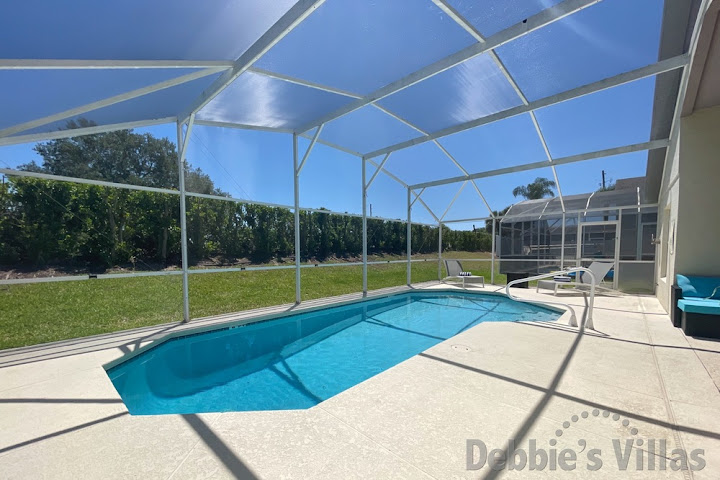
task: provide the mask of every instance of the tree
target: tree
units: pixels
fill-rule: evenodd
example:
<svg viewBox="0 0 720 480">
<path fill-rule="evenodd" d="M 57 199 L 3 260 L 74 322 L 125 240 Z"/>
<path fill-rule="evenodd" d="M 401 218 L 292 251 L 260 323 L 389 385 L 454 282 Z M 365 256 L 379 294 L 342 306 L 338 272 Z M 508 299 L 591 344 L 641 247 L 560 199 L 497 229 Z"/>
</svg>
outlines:
<svg viewBox="0 0 720 480">
<path fill-rule="evenodd" d="M 174 144 L 166 138 L 157 138 L 150 134 L 138 134 L 129 129 L 111 132 L 59 139 L 37 144 L 34 149 L 43 159 L 42 166 L 33 162 L 19 167 L 19 169 L 57 175 L 160 188 L 178 188 L 178 175 L 177 152 Z M 155 215 L 154 219 L 146 223 L 143 235 L 147 238 L 154 238 L 158 243 L 154 250 L 159 260 L 168 261 L 168 245 L 177 215 L 177 199 L 165 195 L 145 202 L 145 206 L 154 208 L 139 211 L 147 215 L 150 211 Z M 129 215 L 131 199 L 139 200 L 127 190 L 103 189 L 106 215 L 113 250 L 126 248 L 129 221 L 146 221 L 145 216 L 139 217 Z M 192 169 L 187 161 L 185 165 L 186 189 L 196 193 L 226 195 L 215 187 L 211 179 L 199 169 Z M 85 119 L 68 121 L 66 129 L 86 128 L 95 124 Z M 108 256 L 114 258 L 114 253 Z"/>
<path fill-rule="evenodd" d="M 505 215 L 509 210 L 512 206 L 506 206 L 503 210 L 499 211 L 493 211 L 493 216 L 497 218 L 495 219 L 496 225 L 495 223 L 496 230 L 496 234 L 499 234 L 499 225 L 501 220 L 496 217 L 501 217 Z M 492 219 L 485 220 L 485 228 L 488 233 L 492 234 Z"/>
<path fill-rule="evenodd" d="M 556 187 L 556 183 L 553 181 L 542 177 L 538 177 L 531 183 L 527 185 L 514 188 L 512 192 L 515 197 L 521 196 L 528 200 L 540 199 L 549 196 L 554 196 L 554 193 L 552 189 Z"/>
<path fill-rule="evenodd" d="M 156 268 L 148 263 L 162 261 L 166 266 L 180 263 L 180 231 L 179 198 L 178 194 L 12 176 L 0 183 L 0 265 L 51 265 L 79 270 L 101 271 L 112 266 L 138 265 L 141 269 Z M 42 164 L 30 163 L 19 168 L 49 174 L 168 189 L 177 189 L 178 171 L 175 145 L 168 140 L 126 130 L 39 143 L 35 148 L 42 157 Z M 191 263 L 217 261 L 233 263 L 246 258 L 260 263 L 294 255 L 294 223 L 291 209 L 236 202 L 218 198 L 186 198 L 188 252 Z M 362 218 L 337 215 L 324 211 L 300 211 L 300 240 L 302 257 L 321 260 L 334 257 L 357 257 L 362 251 Z M 402 254 L 406 248 L 406 226 L 403 222 L 367 219 L 368 251 L 378 254 Z M 489 251 L 492 239 L 484 230 L 465 232 L 444 228 L 445 250 Z M 412 253 L 434 253 L 437 249 L 438 229 L 423 225 L 412 225 Z M 187 191 L 223 196 L 206 173 L 185 164 Z M 69 129 L 90 126 L 90 122 L 80 121 L 68 123 Z"/>
<path fill-rule="evenodd" d="M 616 190 L 615 189 L 615 182 L 612 178 L 608 178 L 606 182 L 604 178 L 603 181 L 598 184 L 598 187 L 597 192 L 612 191 Z"/>
</svg>

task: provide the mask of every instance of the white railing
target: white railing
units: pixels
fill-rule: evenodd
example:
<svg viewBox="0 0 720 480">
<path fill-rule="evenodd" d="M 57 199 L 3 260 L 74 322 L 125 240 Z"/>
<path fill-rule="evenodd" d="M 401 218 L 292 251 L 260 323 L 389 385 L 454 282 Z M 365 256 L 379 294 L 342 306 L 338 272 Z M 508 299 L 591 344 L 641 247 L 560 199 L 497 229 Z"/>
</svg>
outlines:
<svg viewBox="0 0 720 480">
<path fill-rule="evenodd" d="M 572 272 L 583 272 L 589 274 L 591 279 L 590 286 L 590 295 L 587 316 L 584 323 L 584 328 L 594 329 L 593 318 L 593 311 L 596 280 L 594 273 L 590 269 L 583 267 L 574 267 L 568 269 L 539 275 L 515 280 L 507 283 L 506 288 L 506 293 L 508 297 L 516 301 L 527 303 L 541 303 L 565 306 L 571 313 L 569 325 L 574 327 L 578 326 L 576 313 L 572 306 L 561 302 L 545 301 L 540 301 L 524 299 L 515 296 L 510 293 L 510 287 L 515 284 L 538 280 L 545 279 L 560 275 L 566 275 Z M 579 277 L 574 284 L 579 284 Z"/>
</svg>

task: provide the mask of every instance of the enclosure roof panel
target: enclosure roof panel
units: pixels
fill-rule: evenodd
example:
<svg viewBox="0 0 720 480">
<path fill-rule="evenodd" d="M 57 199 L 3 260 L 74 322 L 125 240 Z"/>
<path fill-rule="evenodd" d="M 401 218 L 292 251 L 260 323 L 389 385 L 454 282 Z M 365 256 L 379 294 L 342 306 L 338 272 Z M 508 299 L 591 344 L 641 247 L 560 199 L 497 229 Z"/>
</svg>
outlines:
<svg viewBox="0 0 720 480">
<path fill-rule="evenodd" d="M 130 122 L 139 122 L 150 119 L 161 119 L 173 117 L 177 112 L 177 105 L 187 103 L 188 99 L 200 94 L 212 81 L 215 76 L 208 76 L 135 98 L 116 103 L 105 107 L 49 123 L 22 132 L 15 135 L 37 134 L 44 132 L 51 132 L 67 129 L 70 121 L 77 124 L 86 122 L 90 124 L 99 126 Z"/>
<path fill-rule="evenodd" d="M 0 117 L 0 130 L 22 123 L 27 122 L 94 102 L 183 76 L 195 71 L 195 69 L 65 69 L 61 70 L 0 70 L 0 103 L 2 110 Z"/>
<path fill-rule="evenodd" d="M 474 43 L 473 38 L 429 1 L 411 1 L 389 0 L 380 1 L 328 0 L 300 25 L 284 38 L 257 63 L 258 67 L 362 94 L 366 94 Z"/>
<path fill-rule="evenodd" d="M 194 0 L 134 0 L 112 1 L 82 0 L 64 1 L 24 0 L 16 2 L 3 2 L 3 13 L 0 17 L 0 58 L 9 59 L 164 60 L 234 60 L 246 50 L 294 4 L 296 0 L 219 0 L 212 2 L 201 2 Z"/>
<path fill-rule="evenodd" d="M 295 129 L 309 118 L 317 117 L 347 104 L 352 98 L 284 81 L 248 71 L 243 74 L 202 109 L 198 114 L 198 119 L 275 128 Z"/>
<path fill-rule="evenodd" d="M 455 67 L 381 100 L 380 104 L 427 132 L 434 132 L 455 125 L 476 119 L 514 107 L 521 104 L 521 100 L 490 55 L 482 54 Z"/>
<path fill-rule="evenodd" d="M 535 100 L 657 62 L 663 6 L 659 0 L 604 0 L 594 6 L 567 17 L 498 48 L 497 53 L 528 99 Z"/>
<path fill-rule="evenodd" d="M 367 106 L 326 124 L 322 130 L 320 138 L 349 148 L 359 152 L 366 152 L 408 139 L 418 135 L 417 131 L 378 109 L 372 106 Z"/>
<path fill-rule="evenodd" d="M 502 30 L 562 1 L 560 0 L 504 0 L 499 2 L 495 0 L 449 0 L 448 3 L 475 27 L 483 36 L 488 37 L 494 35 Z"/>
<path fill-rule="evenodd" d="M 491 170 L 515 169 L 537 150 L 539 168 L 548 168 L 554 157 L 578 156 L 647 139 L 649 102 L 655 74 L 682 68 L 689 61 L 683 53 L 657 63 L 664 5 L 686 0 L 382 0 L 219 0 L 210 3 L 187 0 L 100 2 L 89 0 L 54 2 L 31 0 L 7 4 L 0 19 L 0 95 L 3 115 L 0 121 L 0 145 L 34 140 L 82 118 L 98 125 L 157 123 L 159 119 L 198 120 L 206 124 L 266 129 L 306 135 L 322 124 L 319 141 L 380 161 L 386 153 L 447 137 L 442 168 L 433 169 L 433 176 L 486 173 L 484 158 L 499 158 Z M 532 148 L 508 155 L 505 163 L 490 146 L 485 156 L 479 141 L 477 153 L 463 141 L 462 131 L 516 117 L 523 118 L 505 123 L 518 129 L 498 135 L 497 142 L 533 142 Z M 592 118 L 593 110 L 612 101 L 629 111 L 643 130 L 637 137 L 611 131 L 612 141 L 597 143 L 590 132 L 598 125 L 611 125 L 614 119 Z M 574 132 L 558 127 L 574 117 L 574 108 L 588 115 Z M 623 103 L 636 80 L 638 106 Z M 492 135 L 484 135 L 481 142 L 493 142 Z"/>
</svg>

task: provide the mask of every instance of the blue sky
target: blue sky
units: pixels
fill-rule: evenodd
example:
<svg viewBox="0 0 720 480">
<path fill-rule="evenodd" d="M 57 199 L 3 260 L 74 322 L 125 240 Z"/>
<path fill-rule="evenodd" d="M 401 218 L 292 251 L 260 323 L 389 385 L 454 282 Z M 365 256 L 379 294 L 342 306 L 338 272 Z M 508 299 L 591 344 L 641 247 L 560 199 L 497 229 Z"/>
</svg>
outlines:
<svg viewBox="0 0 720 480">
<path fill-rule="evenodd" d="M 437 39 L 448 23 L 435 24 L 437 15 L 431 2 L 401 40 L 391 36 L 393 22 L 404 17 L 403 1 L 372 6 L 386 9 L 386 22 L 374 27 L 363 24 L 364 7 L 346 0 L 332 0 L 262 59 L 260 67 L 364 94 L 431 61 L 470 44 L 461 30 Z M 656 62 L 662 4 L 658 0 L 607 0 L 499 48 L 497 52 L 530 101 Z M 217 186 L 236 197 L 292 205 L 292 136 L 285 134 L 195 126 L 187 159 L 212 177 Z M 649 78 L 536 111 L 552 157 L 561 157 L 649 140 L 654 78 Z M 401 92 L 380 103 L 423 129 L 432 131 L 511 107 L 519 102 L 485 55 Z M 545 160 L 545 154 L 527 113 L 439 140 L 470 173 Z M 357 213 L 361 212 L 360 158 L 317 144 L 301 175 L 301 205 Z M 44 110 L 68 108 L 84 91 L 73 75 L 56 73 L 49 77 L 54 104 L 37 95 L 44 84 L 31 77 L 35 72 L 21 76 L 0 72 L 0 99 L 21 115 L 11 124 L 51 113 Z M 322 137 L 365 152 L 420 135 L 370 106 L 326 126 Z M 603 169 L 610 180 L 645 175 L 646 151 L 563 166 L 556 168 L 564 195 L 597 190 Z M 385 167 L 409 184 L 460 175 L 459 171 L 434 144 L 428 143 L 393 153 Z M 546 0 L 513 0 L 501 20 L 497 11 L 484 15 L 480 3 L 456 0 L 452 4 L 489 35 L 507 26 L 511 16 L 529 15 L 553 3 Z M 549 168 L 482 179 L 476 182 L 493 209 L 499 210 L 518 200 L 511 195 L 513 187 L 531 182 L 537 176 L 553 178 Z M 406 190 L 381 173 L 368 193 L 375 215 L 404 219 Z M 487 210 L 469 185 L 445 218 L 452 219 L 486 216 Z M 37 159 L 31 144 L 0 147 L 0 167 L 13 167 Z M 438 216 L 444 212 L 460 184 L 426 190 L 423 197 Z M 356 45 L 355 57 L 371 62 L 373 68 L 358 71 L 354 62 L 341 63 L 336 44 Z M 333 32 L 336 42 L 328 43 L 322 27 L 352 14 L 358 21 Z M 174 124 L 137 129 L 161 137 L 175 138 Z M 243 102 L 227 105 L 227 112 L 243 116 L 242 108 L 257 108 L 257 101 L 243 96 Z M 265 109 L 249 112 L 247 118 L 260 121 L 276 117 Z M 302 105 L 316 118 L 321 99 L 313 97 Z M 413 219 L 430 222 L 432 217 L 419 206 L 413 210 Z M 103 97 L 96 86 L 104 83 L 87 77 L 88 84 L 95 86 L 87 95 Z M 128 76 L 122 83 L 129 89 L 142 85 Z M 314 53 L 310 62 L 299 61 L 302 51 Z M 288 88 L 282 100 L 292 103 L 294 90 Z M 159 72 L 144 83 L 162 80 Z M 338 106 L 336 98 L 327 104 L 331 111 Z M 300 139 L 301 154 L 310 141 Z M 169 101 L 178 98 L 169 94 L 162 97 Z M 112 84 L 106 94 L 116 93 Z M 177 90 L 187 97 L 189 90 Z M 368 167 L 368 179 L 375 170 Z"/>
</svg>

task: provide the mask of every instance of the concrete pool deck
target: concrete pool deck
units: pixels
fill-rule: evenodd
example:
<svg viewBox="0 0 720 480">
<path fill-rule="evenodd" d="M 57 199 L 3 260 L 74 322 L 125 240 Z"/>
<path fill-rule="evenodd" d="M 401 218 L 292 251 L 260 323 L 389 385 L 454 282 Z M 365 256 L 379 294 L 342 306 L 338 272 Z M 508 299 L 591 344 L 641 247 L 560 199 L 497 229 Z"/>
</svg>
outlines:
<svg viewBox="0 0 720 480">
<path fill-rule="evenodd" d="M 163 334 L 188 326 L 166 325 L 10 350 L 0 351 L 0 478 L 20 478 L 492 478 L 632 478 L 720 479 L 720 342 L 685 337 L 680 329 L 674 328 L 655 298 L 627 295 L 596 297 L 595 330 L 582 334 L 567 325 L 567 313 L 555 323 L 482 323 L 308 410 L 218 413 L 190 415 L 130 416 L 101 366 Z M 574 470 L 528 469 L 493 471 L 486 465 L 478 470 L 467 470 L 467 441 L 483 442 L 490 449 L 507 449 L 509 439 L 515 439 L 515 447 L 528 453 L 531 444 L 551 455 L 566 448 L 578 452 Z M 674 471 L 659 455 L 661 439 L 666 441 L 668 458 L 674 449 L 704 449 L 705 468 L 693 472 Z M 582 310 L 584 299 L 576 294 L 562 293 L 557 297 L 529 290 L 513 289 L 522 298 L 566 301 Z M 287 311 L 288 305 L 195 321 L 191 328 L 262 314 Z M 619 469 L 614 448 L 618 445 L 629 455 L 626 472 Z M 602 466 L 596 471 L 588 471 L 588 452 L 594 448 Z M 302 306 L 329 304 L 338 299 L 322 299 Z M 653 438 L 656 455 L 648 453 Z M 499 290 L 491 285 L 481 291 Z"/>
</svg>

